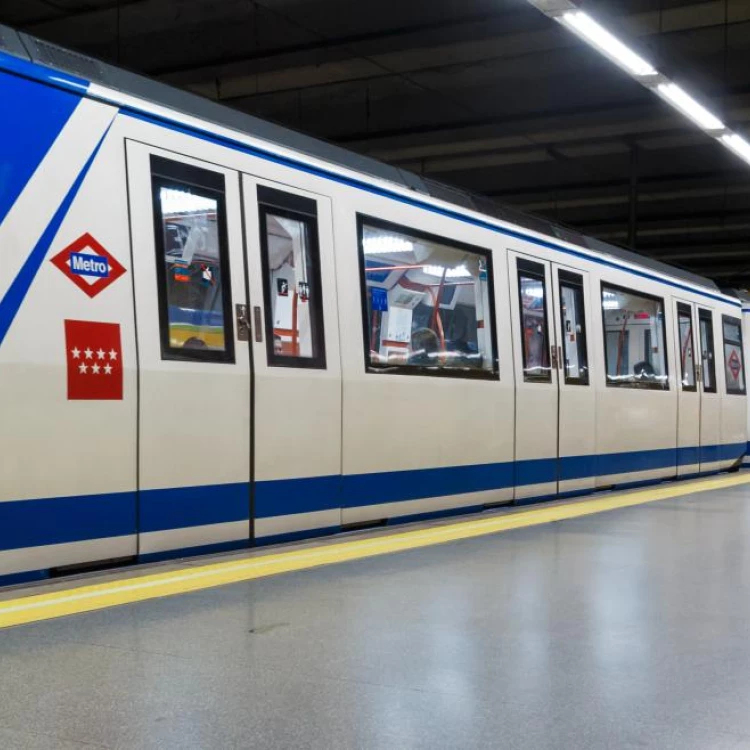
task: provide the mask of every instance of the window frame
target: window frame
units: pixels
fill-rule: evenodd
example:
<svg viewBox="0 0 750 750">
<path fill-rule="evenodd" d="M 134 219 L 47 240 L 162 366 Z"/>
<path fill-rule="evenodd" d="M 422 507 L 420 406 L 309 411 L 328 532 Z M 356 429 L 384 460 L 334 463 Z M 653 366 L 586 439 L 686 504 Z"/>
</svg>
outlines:
<svg viewBox="0 0 750 750">
<path fill-rule="evenodd" d="M 701 384 L 702 392 L 712 394 L 718 393 L 716 374 L 716 355 L 715 340 L 713 326 L 713 311 L 705 308 L 698 308 L 699 340 L 701 359 Z M 703 344 L 700 325 L 702 319 L 709 323 L 708 332 L 710 347 L 712 356 L 710 360 L 713 386 L 708 388 L 705 385 L 703 353 Z"/>
<path fill-rule="evenodd" d="M 546 268 L 545 263 L 519 257 L 516 257 L 516 290 L 519 308 L 519 331 L 521 338 L 520 344 L 522 373 L 524 382 L 535 383 L 552 383 L 552 363 L 553 359 L 552 350 L 553 345 L 550 339 L 550 330 L 548 310 L 548 289 L 546 283 Z M 529 278 L 541 280 L 544 291 L 543 304 L 543 317 L 548 360 L 548 370 L 546 374 L 540 375 L 531 375 L 527 373 L 527 354 L 524 342 L 523 309 L 523 303 L 521 287 L 521 278 L 524 274 Z"/>
<path fill-rule="evenodd" d="M 362 320 L 364 365 L 366 373 L 378 374 L 441 377 L 475 380 L 500 380 L 497 340 L 497 327 L 495 310 L 493 257 L 491 250 L 420 230 L 407 225 L 397 223 L 367 214 L 356 212 L 356 222 L 360 277 L 360 296 Z M 365 224 L 369 227 L 406 235 L 443 245 L 480 256 L 484 259 L 486 264 L 489 308 L 484 316 L 491 321 L 491 347 L 492 369 L 445 367 L 424 365 L 384 364 L 372 363 L 370 355 L 370 333 L 368 307 L 369 289 L 367 285 L 364 246 L 364 230 Z"/>
<path fill-rule="evenodd" d="M 727 395 L 746 395 L 747 391 L 747 381 L 745 369 L 743 336 L 741 319 L 726 314 L 722 314 L 722 332 L 723 354 L 725 374 L 725 386 Z M 737 388 L 730 389 L 726 375 L 727 362 L 726 359 L 726 349 L 727 343 L 734 346 L 738 346 L 740 350 L 741 370 L 745 387 L 741 389 Z M 740 333 L 740 341 L 727 340 L 725 329 L 725 323 L 738 326 Z"/>
<path fill-rule="evenodd" d="M 565 385 L 590 386 L 590 370 L 588 360 L 588 342 L 586 322 L 585 297 L 586 293 L 583 275 L 562 269 L 557 269 L 560 323 L 561 336 L 563 337 L 563 343 L 560 349 L 563 361 L 558 364 L 563 373 L 563 377 Z M 565 335 L 563 315 L 563 296 L 562 291 L 563 285 L 580 289 L 582 306 L 581 312 L 582 316 L 582 343 L 585 359 L 585 377 L 569 377 L 565 365 Z"/>
<path fill-rule="evenodd" d="M 156 261 L 157 293 L 161 355 L 162 360 L 207 362 L 221 364 L 235 364 L 234 328 L 232 310 L 231 274 L 228 241 L 228 222 L 226 202 L 226 178 L 224 173 L 157 155 L 150 154 L 150 168 Z M 164 220 L 159 192 L 161 187 L 177 189 L 191 188 L 192 193 L 217 201 L 217 236 L 222 289 L 222 304 L 224 339 L 225 346 L 223 351 L 207 349 L 188 349 L 172 346 L 170 342 L 169 302 L 167 294 L 166 250 L 164 239 Z"/>
<path fill-rule="evenodd" d="M 697 392 L 698 388 L 698 381 L 695 371 L 696 358 L 695 345 L 695 336 L 693 312 L 692 306 L 678 301 L 677 304 L 677 328 L 679 348 L 680 372 L 680 381 L 682 392 Z M 682 357 L 682 342 L 680 324 L 681 316 L 686 315 L 690 322 L 690 328 L 691 344 L 693 351 L 693 386 L 685 385 L 685 367 Z"/>
<path fill-rule="evenodd" d="M 263 294 L 264 298 L 264 323 L 267 363 L 269 367 L 282 367 L 327 370 L 322 280 L 318 228 L 317 200 L 259 184 L 256 191 L 258 207 Z M 308 231 L 308 250 L 312 263 L 312 280 L 317 292 L 310 295 L 311 328 L 314 355 L 311 357 L 279 355 L 274 348 L 273 315 L 271 305 L 272 295 L 268 249 L 267 218 L 269 214 L 296 221 L 304 222 Z"/>
<path fill-rule="evenodd" d="M 668 328 L 667 321 L 667 310 L 664 298 L 659 296 L 636 290 L 600 279 L 600 302 L 602 326 L 602 338 L 606 344 L 603 349 L 604 359 L 604 375 L 606 387 L 621 388 L 626 388 L 634 390 L 650 390 L 667 392 L 671 390 L 670 386 L 667 332 Z M 606 310 L 603 305 L 605 288 L 610 291 L 620 292 L 645 299 L 660 302 L 663 315 L 662 328 L 662 342 L 664 346 L 664 383 L 644 381 L 636 382 L 611 381 L 608 372 L 606 337 L 606 320 L 605 316 Z"/>
</svg>

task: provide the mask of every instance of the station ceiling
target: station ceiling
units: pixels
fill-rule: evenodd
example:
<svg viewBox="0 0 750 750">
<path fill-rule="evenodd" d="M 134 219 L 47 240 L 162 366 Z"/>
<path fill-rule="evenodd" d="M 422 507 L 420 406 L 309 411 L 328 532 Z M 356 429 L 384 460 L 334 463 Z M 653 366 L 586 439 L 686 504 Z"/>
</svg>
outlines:
<svg viewBox="0 0 750 750">
<path fill-rule="evenodd" d="M 714 279 L 721 287 L 750 288 L 750 168 L 578 39 L 522 0 L 231 0 L 0 0 L 0 22 L 399 166 L 465 188 Z M 590 0 L 578 4 L 635 43 L 648 59 L 703 101 L 733 129 L 750 136 L 750 0 Z"/>
</svg>

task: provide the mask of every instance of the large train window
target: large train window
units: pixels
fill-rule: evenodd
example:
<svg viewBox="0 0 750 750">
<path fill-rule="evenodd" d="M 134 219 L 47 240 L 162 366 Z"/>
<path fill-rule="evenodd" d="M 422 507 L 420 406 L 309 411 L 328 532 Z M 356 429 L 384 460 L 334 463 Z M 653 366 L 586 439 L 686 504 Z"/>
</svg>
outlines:
<svg viewBox="0 0 750 750">
<path fill-rule="evenodd" d="M 582 276 L 559 269 L 560 322 L 563 342 L 564 371 L 565 383 L 573 385 L 588 385 L 589 381 L 587 358 L 587 348 L 585 318 L 583 280 Z"/>
<path fill-rule="evenodd" d="M 711 311 L 702 309 L 699 312 L 699 328 L 701 351 L 701 363 L 703 391 L 707 393 L 716 393 L 715 355 L 712 316 Z"/>
<path fill-rule="evenodd" d="M 317 205 L 315 200 L 259 185 L 258 194 L 265 303 L 266 338 L 268 365 L 318 368 L 326 368 L 317 222 Z"/>
<path fill-rule="evenodd" d="M 497 377 L 497 361 L 493 328 L 494 318 L 491 257 L 489 251 L 358 214 L 358 229 L 363 298 L 363 315 L 366 364 L 370 370 L 416 374 L 439 374 L 468 377 Z"/>
<path fill-rule="evenodd" d="M 724 359 L 726 374 L 726 381 L 727 393 L 744 395 L 746 391 L 744 369 L 744 357 L 742 343 L 741 321 L 736 318 L 724 315 L 722 316 L 723 328 Z"/>
<path fill-rule="evenodd" d="M 234 352 L 227 242 L 224 174 L 151 155 L 151 162 L 162 357 L 166 359 L 194 359 L 223 362 L 234 362 Z"/>
<path fill-rule="evenodd" d="M 603 326 L 605 334 L 605 360 L 607 386 L 613 386 L 667 390 L 669 388 L 666 350 L 664 302 L 660 298 L 609 284 L 601 285 Z"/>
<path fill-rule="evenodd" d="M 697 391 L 695 372 L 695 363 L 693 337 L 693 328 L 691 308 L 687 305 L 678 302 L 677 307 L 680 350 L 681 374 L 682 391 Z"/>
<path fill-rule="evenodd" d="M 545 270 L 543 265 L 529 261 L 518 259 L 517 264 L 521 325 L 523 369 L 524 381 L 541 382 L 551 382 L 550 354 L 548 333 L 545 276 Z"/>
</svg>

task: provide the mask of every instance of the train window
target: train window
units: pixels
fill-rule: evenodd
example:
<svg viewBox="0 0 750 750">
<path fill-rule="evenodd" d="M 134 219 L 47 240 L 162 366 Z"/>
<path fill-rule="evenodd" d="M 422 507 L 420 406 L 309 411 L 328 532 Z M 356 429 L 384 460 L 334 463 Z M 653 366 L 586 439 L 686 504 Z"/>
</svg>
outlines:
<svg viewBox="0 0 750 750">
<path fill-rule="evenodd" d="M 723 328 L 724 357 L 727 393 L 744 395 L 746 391 L 744 369 L 744 358 L 742 342 L 741 320 L 725 315 L 722 316 Z"/>
<path fill-rule="evenodd" d="M 560 310 L 560 319 L 563 343 L 564 371 L 565 383 L 573 385 L 588 385 L 589 379 L 587 360 L 587 349 L 584 304 L 583 278 L 579 275 L 560 270 L 558 274 L 559 282 Z"/>
<path fill-rule="evenodd" d="M 488 251 L 369 217 L 358 215 L 358 228 L 363 300 L 363 324 L 367 368 L 375 371 L 495 378 L 498 372 L 493 325 L 494 318 L 491 257 Z"/>
<path fill-rule="evenodd" d="M 699 312 L 699 328 L 701 351 L 701 364 L 703 391 L 707 393 L 716 393 L 716 387 L 714 341 L 712 319 L 712 314 L 710 311 L 701 309 Z"/>
<path fill-rule="evenodd" d="M 317 222 L 317 205 L 314 200 L 259 185 L 258 190 L 262 259 L 264 282 L 267 357 L 269 365 L 317 368 L 326 368 Z"/>
<path fill-rule="evenodd" d="M 667 390 L 669 386 L 665 342 L 665 327 L 664 304 L 662 299 L 609 284 L 602 284 L 602 312 L 605 335 L 605 358 L 607 385 L 614 386 Z"/>
<path fill-rule="evenodd" d="M 193 359 L 222 362 L 234 362 L 234 355 L 226 221 L 224 178 L 222 174 L 151 155 L 151 164 L 157 262 L 158 289 L 162 355 L 163 359 Z"/>
<path fill-rule="evenodd" d="M 679 302 L 677 306 L 679 336 L 682 385 L 682 391 L 697 391 L 696 380 L 693 336 L 692 313 L 690 307 Z"/>
<path fill-rule="evenodd" d="M 517 264 L 519 300 L 520 306 L 522 347 L 524 381 L 551 382 L 550 354 L 547 319 L 545 272 L 544 266 L 540 264 L 518 259 Z"/>
</svg>

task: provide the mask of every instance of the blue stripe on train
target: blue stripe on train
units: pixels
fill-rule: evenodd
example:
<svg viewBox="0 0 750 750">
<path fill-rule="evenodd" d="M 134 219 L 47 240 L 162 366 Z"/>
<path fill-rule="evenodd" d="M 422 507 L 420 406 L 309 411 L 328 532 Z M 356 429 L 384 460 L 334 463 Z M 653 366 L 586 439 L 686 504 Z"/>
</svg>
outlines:
<svg viewBox="0 0 750 750">
<path fill-rule="evenodd" d="M 0 343 L 1 345 L 30 288 L 48 252 L 50 247 L 80 188 L 109 131 L 110 123 L 77 176 L 60 205 L 52 217 L 0 302 Z"/>
<path fill-rule="evenodd" d="M 217 485 L 7 502 L 0 502 L 0 551 L 128 535 L 230 522 L 249 521 L 250 486 L 247 482 Z M 256 519 L 336 509 L 342 507 L 357 507 L 512 487 L 515 477 L 530 485 L 554 480 L 554 459 L 471 466 L 464 466 L 343 476 L 331 476 L 258 482 L 256 486 Z M 593 475 L 580 473 L 587 467 L 595 466 L 601 475 L 634 473 L 673 466 L 677 455 L 682 465 L 694 464 L 698 449 L 686 448 L 609 454 L 601 456 L 566 458 L 560 462 L 562 480 Z M 726 461 L 740 458 L 748 448 L 748 443 L 714 446 L 713 454 Z"/>
</svg>

